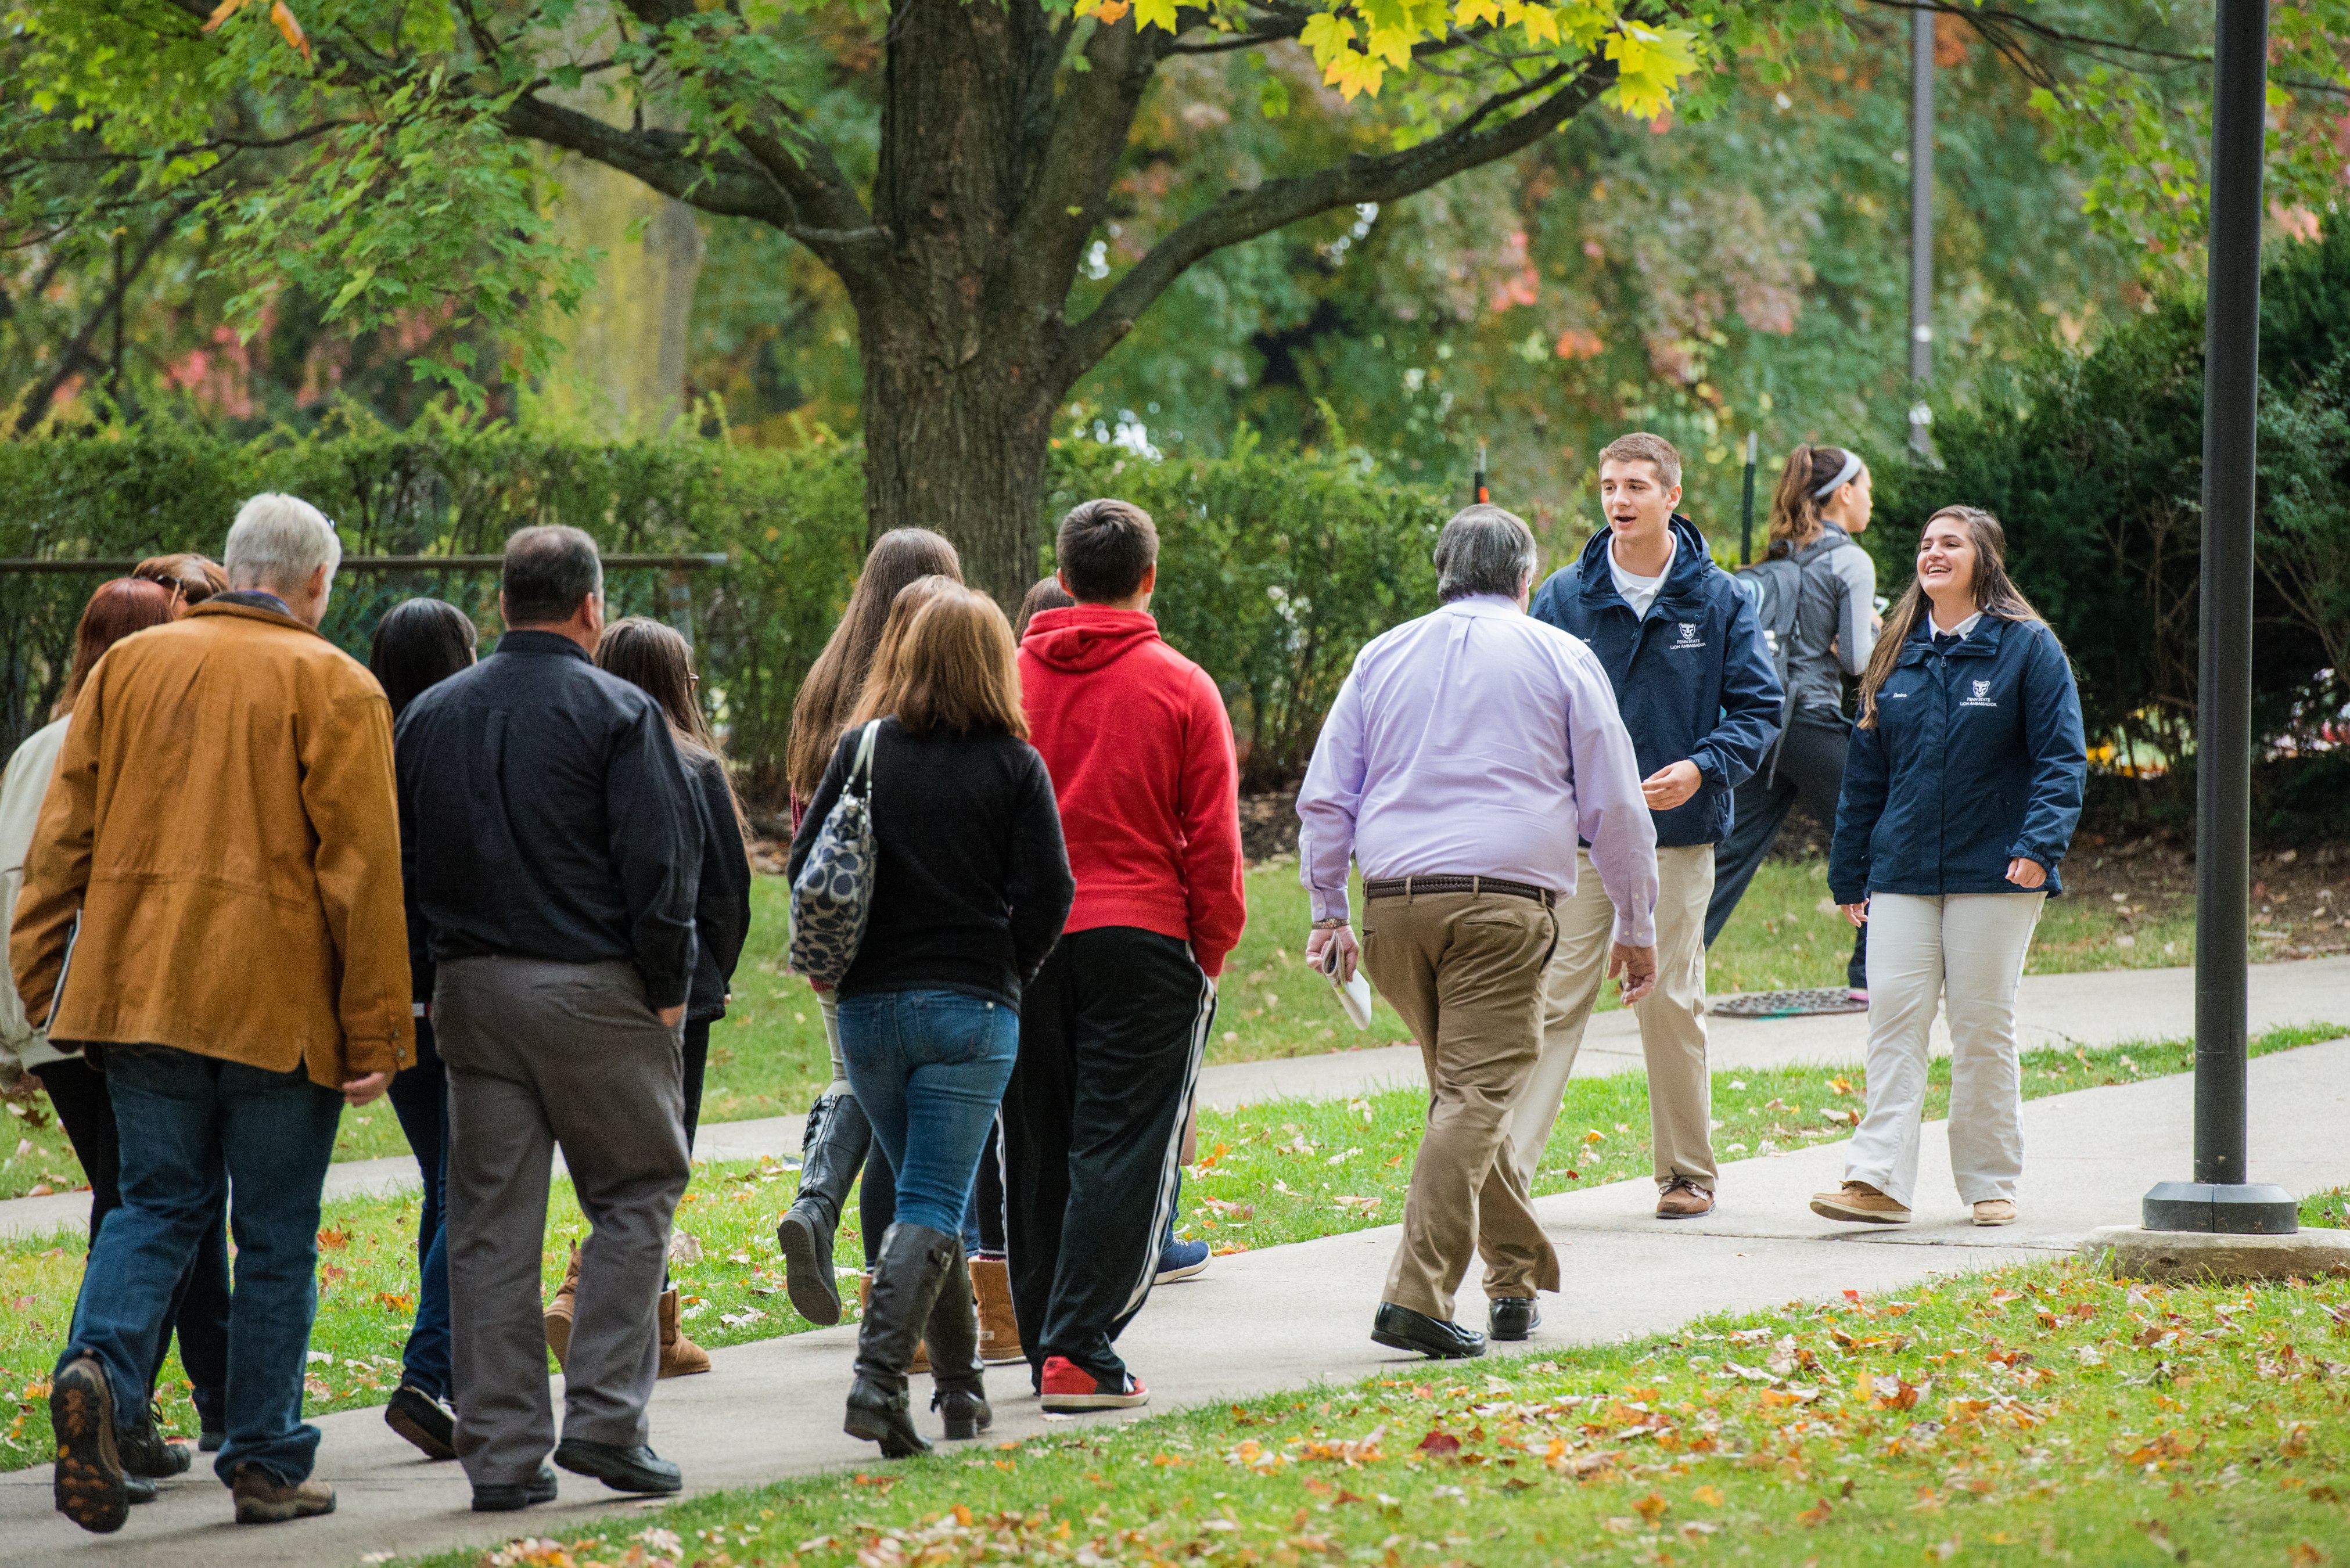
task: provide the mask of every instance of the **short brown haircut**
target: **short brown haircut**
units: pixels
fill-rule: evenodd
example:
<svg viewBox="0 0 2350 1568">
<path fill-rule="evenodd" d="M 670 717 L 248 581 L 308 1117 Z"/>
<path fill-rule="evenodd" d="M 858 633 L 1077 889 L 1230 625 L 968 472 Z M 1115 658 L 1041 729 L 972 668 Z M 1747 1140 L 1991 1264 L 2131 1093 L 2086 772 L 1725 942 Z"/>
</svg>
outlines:
<svg viewBox="0 0 2350 1568">
<path fill-rule="evenodd" d="M 1598 462 L 1644 461 L 1653 465 L 1662 483 L 1668 488 L 1679 486 L 1681 477 L 1681 458 L 1676 448 L 1662 437 L 1648 432 L 1631 432 L 1617 438 L 1603 449 L 1599 454 Z"/>
<path fill-rule="evenodd" d="M 1128 597 L 1138 590 L 1144 575 L 1158 560 L 1159 540 L 1152 518 L 1139 507 L 1122 500 L 1105 498 L 1084 502 L 1066 514 L 1058 526 L 1055 549 L 1057 567 L 1070 592 L 1079 602 L 1099 602 Z"/>
<path fill-rule="evenodd" d="M 921 736 L 936 726 L 962 734 L 995 730 L 1025 740 L 1027 733 L 1010 625 L 1000 607 L 989 596 L 938 577 L 920 581 L 937 586 L 917 599 L 909 588 L 893 609 L 891 631 L 899 633 L 886 664 L 878 659 L 858 708 L 856 722 L 894 714 L 908 733 Z M 899 611 L 910 611 L 900 624 Z"/>
</svg>

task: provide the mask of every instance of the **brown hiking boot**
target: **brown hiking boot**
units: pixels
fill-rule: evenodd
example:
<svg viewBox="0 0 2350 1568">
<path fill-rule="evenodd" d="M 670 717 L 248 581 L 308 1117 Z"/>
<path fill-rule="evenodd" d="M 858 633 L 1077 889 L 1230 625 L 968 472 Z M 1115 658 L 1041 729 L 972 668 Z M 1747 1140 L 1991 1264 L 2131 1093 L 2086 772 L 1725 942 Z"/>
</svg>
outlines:
<svg viewBox="0 0 2350 1568">
<path fill-rule="evenodd" d="M 969 1266 L 979 1324 L 980 1357 L 986 1366 L 1024 1362 L 1025 1358 L 1009 1287 L 1008 1264 L 1004 1259 L 972 1258 Z"/>
<path fill-rule="evenodd" d="M 236 1521 L 241 1524 L 280 1522 L 333 1513 L 337 1496 L 330 1484 L 314 1478 L 289 1485 L 278 1481 L 255 1465 L 239 1466 L 233 1485 Z"/>
<path fill-rule="evenodd" d="M 55 1508 L 85 1530 L 104 1534 L 121 1530 L 130 1498 L 117 1441 L 111 1388 L 97 1358 L 85 1354 L 59 1371 L 53 1380 L 49 1399 L 56 1450 L 53 1492 Z"/>
<path fill-rule="evenodd" d="M 574 1242 L 571 1247 L 566 1272 L 554 1297 L 546 1305 L 544 1314 L 544 1328 L 546 1340 L 559 1366 L 566 1366 L 569 1339 L 573 1324 L 580 1264 L 577 1244 Z"/>
<path fill-rule="evenodd" d="M 681 1325 L 681 1302 L 679 1290 L 671 1288 L 659 1299 L 660 1350 L 658 1377 L 665 1378 L 705 1373 L 712 1369 L 712 1358 L 707 1351 L 683 1334 Z"/>
<path fill-rule="evenodd" d="M 1866 1182 L 1846 1179 L 1838 1191 L 1815 1193 L 1808 1205 L 1814 1213 L 1833 1220 L 1886 1224 L 1906 1223 L 1911 1220 L 1911 1210 Z"/>
<path fill-rule="evenodd" d="M 926 1343 L 917 1340 L 909 1375 L 927 1374 L 931 1367 Z M 860 1320 L 869 1305 L 872 1280 L 869 1272 L 859 1276 L 858 1290 L 860 1307 Z"/>
<path fill-rule="evenodd" d="M 1655 1213 L 1659 1219 L 1681 1219 L 1701 1217 L 1711 1212 L 1715 1202 L 1711 1194 L 1688 1179 L 1677 1177 L 1660 1191 Z"/>
</svg>

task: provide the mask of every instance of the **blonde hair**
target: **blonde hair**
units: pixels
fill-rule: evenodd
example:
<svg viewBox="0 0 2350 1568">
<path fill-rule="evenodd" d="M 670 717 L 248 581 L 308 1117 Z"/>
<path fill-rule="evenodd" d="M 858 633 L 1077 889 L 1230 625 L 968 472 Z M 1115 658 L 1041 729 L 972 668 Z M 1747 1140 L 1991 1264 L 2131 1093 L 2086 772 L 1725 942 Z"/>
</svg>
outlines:
<svg viewBox="0 0 2350 1568">
<path fill-rule="evenodd" d="M 1663 437 L 1648 432 L 1631 432 L 1613 440 L 1598 453 L 1598 462 L 1644 461 L 1653 465 L 1662 484 L 1669 489 L 1679 485 L 1681 480 L 1682 460 L 1677 449 Z"/>
<path fill-rule="evenodd" d="M 908 733 L 920 736 L 938 727 L 962 734 L 993 730 L 1024 740 L 1027 734 L 1010 624 L 993 598 L 975 590 L 933 578 L 941 585 L 911 607 L 907 601 L 918 583 L 900 595 L 883 641 L 889 662 L 878 654 L 855 722 L 894 715 Z"/>
<path fill-rule="evenodd" d="M 1926 528 L 1945 518 L 1955 519 L 1968 530 L 1977 563 L 1970 595 L 1979 611 L 2005 620 L 2044 625 L 2044 620 L 2007 576 L 2004 566 L 2004 530 L 1997 518 L 1984 510 L 1961 504 L 1939 508 L 1927 519 Z M 1914 571 L 1908 587 L 1887 618 L 1859 684 L 1859 728 L 1876 727 L 1877 692 L 1899 661 L 1903 649 L 1928 611 L 1928 600 Z"/>
</svg>

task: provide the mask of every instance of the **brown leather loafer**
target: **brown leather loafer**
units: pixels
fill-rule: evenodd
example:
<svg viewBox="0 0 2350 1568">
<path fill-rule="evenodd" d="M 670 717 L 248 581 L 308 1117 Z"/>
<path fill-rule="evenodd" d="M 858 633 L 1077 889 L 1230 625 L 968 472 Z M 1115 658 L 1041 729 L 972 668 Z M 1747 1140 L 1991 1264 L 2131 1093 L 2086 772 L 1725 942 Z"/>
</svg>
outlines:
<svg viewBox="0 0 2350 1568">
<path fill-rule="evenodd" d="M 1700 1217 L 1711 1213 L 1715 1199 L 1711 1194 L 1686 1179 L 1676 1179 L 1661 1190 L 1655 1213 L 1659 1219 L 1683 1219 Z"/>
<path fill-rule="evenodd" d="M 1884 1224 L 1906 1223 L 1911 1220 L 1911 1210 L 1868 1183 L 1847 1179 L 1837 1191 L 1815 1193 L 1808 1205 L 1814 1213 L 1832 1220 Z"/>
</svg>

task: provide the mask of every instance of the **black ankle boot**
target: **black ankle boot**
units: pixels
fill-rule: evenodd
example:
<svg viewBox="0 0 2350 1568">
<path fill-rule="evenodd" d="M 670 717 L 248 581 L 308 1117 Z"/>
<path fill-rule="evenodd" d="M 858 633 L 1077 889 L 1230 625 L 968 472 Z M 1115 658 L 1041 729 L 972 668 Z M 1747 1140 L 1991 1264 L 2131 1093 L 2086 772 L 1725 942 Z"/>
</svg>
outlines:
<svg viewBox="0 0 2350 1568">
<path fill-rule="evenodd" d="M 949 1440 L 971 1439 L 992 1424 L 992 1413 L 983 1388 L 983 1363 L 980 1355 L 978 1323 L 962 1246 L 958 1239 L 931 1307 L 923 1337 L 929 1350 L 935 1387 L 931 1407 L 941 1415 Z"/>
<path fill-rule="evenodd" d="M 885 1458 L 904 1458 L 931 1448 L 914 1427 L 909 1412 L 908 1376 L 912 1358 L 951 1260 L 960 1253 L 959 1239 L 948 1233 L 918 1225 L 892 1224 L 885 1234 L 873 1264 L 871 1289 L 860 1325 L 855 1382 L 847 1397 L 844 1430 L 850 1436 L 878 1442 Z"/>
<path fill-rule="evenodd" d="M 834 1272 L 834 1240 L 842 1205 L 865 1160 L 871 1139 L 869 1124 L 854 1096 L 821 1096 L 809 1112 L 796 1197 L 776 1229 L 779 1248 L 786 1262 L 787 1293 L 795 1309 L 811 1323 L 827 1326 L 840 1322 L 843 1308 Z"/>
</svg>

